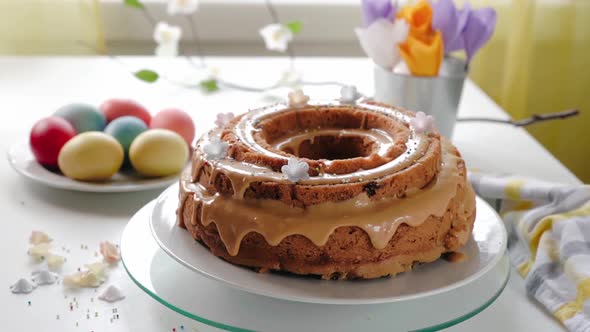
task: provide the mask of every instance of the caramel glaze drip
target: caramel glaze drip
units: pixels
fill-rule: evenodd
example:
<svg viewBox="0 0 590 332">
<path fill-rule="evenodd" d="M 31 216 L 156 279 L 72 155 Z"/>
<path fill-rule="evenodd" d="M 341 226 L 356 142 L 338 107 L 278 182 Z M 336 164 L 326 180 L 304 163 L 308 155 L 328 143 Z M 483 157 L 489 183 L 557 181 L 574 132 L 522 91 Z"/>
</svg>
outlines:
<svg viewBox="0 0 590 332">
<path fill-rule="evenodd" d="M 262 235 L 270 245 L 278 245 L 285 237 L 295 234 L 303 235 L 319 246 L 324 245 L 334 230 L 343 226 L 356 226 L 362 228 L 369 236 L 374 247 L 378 249 L 384 248 L 402 223 L 412 226 L 420 226 L 430 215 L 439 217 L 444 214 L 450 201 L 455 195 L 458 187 L 464 181 L 458 169 L 459 157 L 453 154 L 451 144 L 445 141 L 443 145 L 443 163 L 441 171 L 433 182 L 426 188 L 411 194 L 403 199 L 387 198 L 376 201 L 370 200 L 365 193 L 349 200 L 338 202 L 327 202 L 305 208 L 286 207 L 282 202 L 270 200 L 247 200 L 223 196 L 217 194 L 211 195 L 199 184 L 184 183 L 182 190 L 185 194 L 193 192 L 195 201 L 202 204 L 200 222 L 206 226 L 214 222 L 230 255 L 237 255 L 243 237 L 250 232 L 256 232 Z"/>
<path fill-rule="evenodd" d="M 444 214 L 449 203 L 464 180 L 458 170 L 459 157 L 454 154 L 454 148 L 442 137 L 442 163 L 440 173 L 426 188 L 409 193 L 405 198 L 400 199 L 393 197 L 374 200 L 363 194 L 348 200 L 336 202 L 326 202 L 304 208 L 286 206 L 283 202 L 264 199 L 244 199 L 244 194 L 251 183 L 267 181 L 292 184 L 284 174 L 262 166 L 236 161 L 230 158 L 213 161 L 206 160 L 202 148 L 213 136 L 222 134 L 220 130 L 214 130 L 202 137 L 195 151 L 190 178 L 181 180 L 180 201 L 182 205 L 191 193 L 200 209 L 192 215 L 206 226 L 214 222 L 230 255 L 237 255 L 243 237 L 250 232 L 256 232 L 262 235 L 270 245 L 278 245 L 285 237 L 295 234 L 303 235 L 319 246 L 324 245 L 335 229 L 344 226 L 356 226 L 362 228 L 369 236 L 375 249 L 384 249 L 400 225 L 419 226 L 430 216 L 440 217 Z M 405 169 L 420 159 L 428 149 L 431 140 L 429 136 L 411 131 L 406 144 L 406 152 L 371 169 L 361 170 L 347 174 L 332 174 L 326 173 L 297 182 L 301 185 L 318 185 L 347 183 L 353 181 L 369 181 Z M 239 139 L 253 150 L 277 158 L 286 159 L 286 156 L 267 150 L 256 143 L 252 134 L 259 130 L 255 125 L 262 120 L 278 112 L 289 111 L 288 106 L 278 106 L 249 112 L 230 128 Z M 364 129 L 364 123 L 360 129 L 337 129 L 339 135 L 353 135 L 367 137 L 377 144 L 373 148 L 372 156 L 385 157 L 394 140 L 387 133 L 374 129 Z M 217 173 L 223 173 L 231 182 L 233 193 L 231 197 L 209 192 L 197 181 L 205 163 L 211 164 L 209 181 L 215 181 Z M 370 104 L 361 103 L 355 106 L 343 105 L 336 102 L 313 106 L 318 107 L 355 107 L 389 116 L 407 124 L 409 120 L 408 115 L 397 110 Z M 296 147 L 302 140 L 311 139 L 317 135 L 332 134 L 333 129 L 322 129 L 274 142 L 273 147 L 279 150 L 285 146 Z M 465 206 L 464 210 L 473 210 L 474 206 Z M 473 191 L 467 191 L 467 195 L 473 195 Z"/>
</svg>

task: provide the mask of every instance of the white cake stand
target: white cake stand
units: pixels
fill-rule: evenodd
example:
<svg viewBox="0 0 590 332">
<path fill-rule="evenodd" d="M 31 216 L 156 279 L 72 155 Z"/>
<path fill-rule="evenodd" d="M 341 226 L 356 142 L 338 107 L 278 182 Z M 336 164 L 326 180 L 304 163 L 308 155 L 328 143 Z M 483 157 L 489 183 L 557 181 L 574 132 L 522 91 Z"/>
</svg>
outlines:
<svg viewBox="0 0 590 332">
<path fill-rule="evenodd" d="M 399 298 L 389 303 L 349 305 L 309 303 L 276 299 L 268 296 L 257 295 L 231 287 L 227 284 L 195 272 L 174 260 L 162 250 L 151 234 L 150 218 L 156 202 L 151 202 L 136 213 L 124 230 L 121 241 L 122 260 L 126 270 L 134 282 L 143 290 L 163 305 L 181 314 L 198 321 L 227 331 L 384 331 L 433 331 L 449 327 L 473 317 L 491 304 L 500 294 L 508 281 L 509 263 L 503 254 L 493 267 L 477 277 L 449 290 L 431 295 Z M 314 280 L 318 283 L 340 283 L 339 287 L 355 288 L 374 281 L 328 281 Z M 443 262 L 451 269 L 457 269 L 462 263 L 454 264 Z M 397 278 L 376 280 L 395 283 Z M 387 292 L 386 283 L 381 283 L 382 291 Z M 435 283 L 437 275 L 431 275 Z M 294 277 L 283 276 L 287 278 L 299 279 Z M 245 270 L 257 276 L 253 271 Z"/>
</svg>

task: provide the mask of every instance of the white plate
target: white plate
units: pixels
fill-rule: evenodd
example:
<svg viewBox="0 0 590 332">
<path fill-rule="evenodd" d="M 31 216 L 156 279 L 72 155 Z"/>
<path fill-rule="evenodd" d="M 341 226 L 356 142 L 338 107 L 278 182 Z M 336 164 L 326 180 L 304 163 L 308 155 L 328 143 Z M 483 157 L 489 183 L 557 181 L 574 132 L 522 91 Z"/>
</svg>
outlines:
<svg viewBox="0 0 590 332">
<path fill-rule="evenodd" d="M 151 235 L 148 219 L 154 205 L 154 201 L 141 209 L 126 226 L 121 239 L 121 254 L 124 267 L 134 282 L 149 295 L 168 308 L 197 321 L 228 331 L 280 331 L 284 332 L 319 331 L 355 332 L 360 331 L 435 331 L 457 324 L 474 316 L 489 306 L 501 293 L 507 283 L 510 269 L 507 257 L 503 256 L 496 265 L 476 279 L 451 291 L 411 300 L 403 300 L 385 304 L 343 305 L 319 304 L 279 300 L 238 290 L 194 272 L 175 261 L 162 251 Z M 361 282 L 344 282 L 348 288 L 357 287 Z M 324 285 L 343 281 L 315 281 Z"/>
<path fill-rule="evenodd" d="M 259 274 L 249 269 L 233 265 L 213 255 L 202 245 L 194 240 L 187 231 L 177 226 L 176 211 L 178 204 L 178 185 L 173 185 L 161 194 L 157 200 L 151 214 L 150 223 L 154 237 L 163 250 L 176 260 L 187 267 L 205 276 L 222 282 L 229 286 L 252 293 L 285 300 L 326 304 L 364 304 L 387 303 L 422 298 L 450 291 L 474 282 L 495 267 L 503 256 L 506 248 L 507 236 L 503 223 L 495 211 L 483 199 L 477 198 L 477 215 L 472 237 L 461 251 L 468 257 L 460 263 L 452 263 L 442 260 L 418 266 L 411 271 L 399 275 L 394 278 L 382 278 L 373 280 L 345 281 L 318 280 L 313 278 L 271 273 Z"/>
<path fill-rule="evenodd" d="M 128 192 L 139 191 L 163 188 L 168 186 L 178 180 L 179 175 L 175 175 L 161 178 L 143 178 L 134 173 L 130 174 L 125 174 L 120 172 L 113 176 L 109 181 L 103 182 L 84 182 L 74 180 L 60 174 L 49 171 L 38 163 L 35 159 L 30 149 L 28 141 L 22 141 L 12 145 L 7 153 L 8 160 L 12 167 L 21 175 L 36 182 L 52 187 L 70 190 L 88 192 L 102 192 L 106 193 L 119 192 Z"/>
</svg>

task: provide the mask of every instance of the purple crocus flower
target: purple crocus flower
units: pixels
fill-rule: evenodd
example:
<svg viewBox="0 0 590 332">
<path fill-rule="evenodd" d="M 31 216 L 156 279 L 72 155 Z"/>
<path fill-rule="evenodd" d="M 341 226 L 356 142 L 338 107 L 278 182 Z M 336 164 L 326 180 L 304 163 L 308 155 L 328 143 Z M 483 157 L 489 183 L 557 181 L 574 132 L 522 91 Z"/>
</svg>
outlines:
<svg viewBox="0 0 590 332">
<path fill-rule="evenodd" d="M 464 47 L 466 54 L 468 63 L 470 62 L 474 55 L 491 37 L 495 28 L 497 18 L 496 11 L 492 8 L 480 8 L 482 9 L 472 10 L 469 16 L 464 29 L 463 34 Z"/>
<path fill-rule="evenodd" d="M 495 28 L 496 20 L 496 13 L 494 9 L 490 8 L 485 8 L 473 10 L 469 3 L 465 3 L 462 9 L 458 10 L 452 0 L 439 0 L 432 3 L 433 7 L 433 29 L 440 30 L 442 34 L 445 54 L 456 51 L 465 50 L 467 57 L 467 63 L 471 60 L 473 56 L 490 38 Z"/>
<path fill-rule="evenodd" d="M 377 20 L 383 18 L 392 22 L 396 12 L 396 6 L 392 5 L 391 0 L 362 0 L 362 7 L 364 26 L 367 27 Z"/>
</svg>

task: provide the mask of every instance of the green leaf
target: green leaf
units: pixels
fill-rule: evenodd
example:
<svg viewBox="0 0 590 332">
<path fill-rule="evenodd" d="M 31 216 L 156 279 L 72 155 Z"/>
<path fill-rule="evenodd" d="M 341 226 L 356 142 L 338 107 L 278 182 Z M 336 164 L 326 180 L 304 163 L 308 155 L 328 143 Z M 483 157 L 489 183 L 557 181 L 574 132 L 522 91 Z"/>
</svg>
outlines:
<svg viewBox="0 0 590 332">
<path fill-rule="evenodd" d="M 293 22 L 288 22 L 286 25 L 287 28 L 292 31 L 293 34 L 298 34 L 302 29 L 303 24 L 302 23 L 301 21 L 291 21 Z"/>
<path fill-rule="evenodd" d="M 203 91 L 209 93 L 219 90 L 219 86 L 217 80 L 213 79 L 206 79 L 208 80 L 204 80 L 199 83 L 200 86 Z"/>
<path fill-rule="evenodd" d="M 152 83 L 158 80 L 159 76 L 157 72 L 148 69 L 144 69 L 136 72 L 134 74 L 135 77 L 143 81 L 148 83 Z"/>
<path fill-rule="evenodd" d="M 144 8 L 144 5 L 138 0 L 124 0 L 125 5 L 130 6 L 128 7 L 139 8 Z"/>
</svg>

